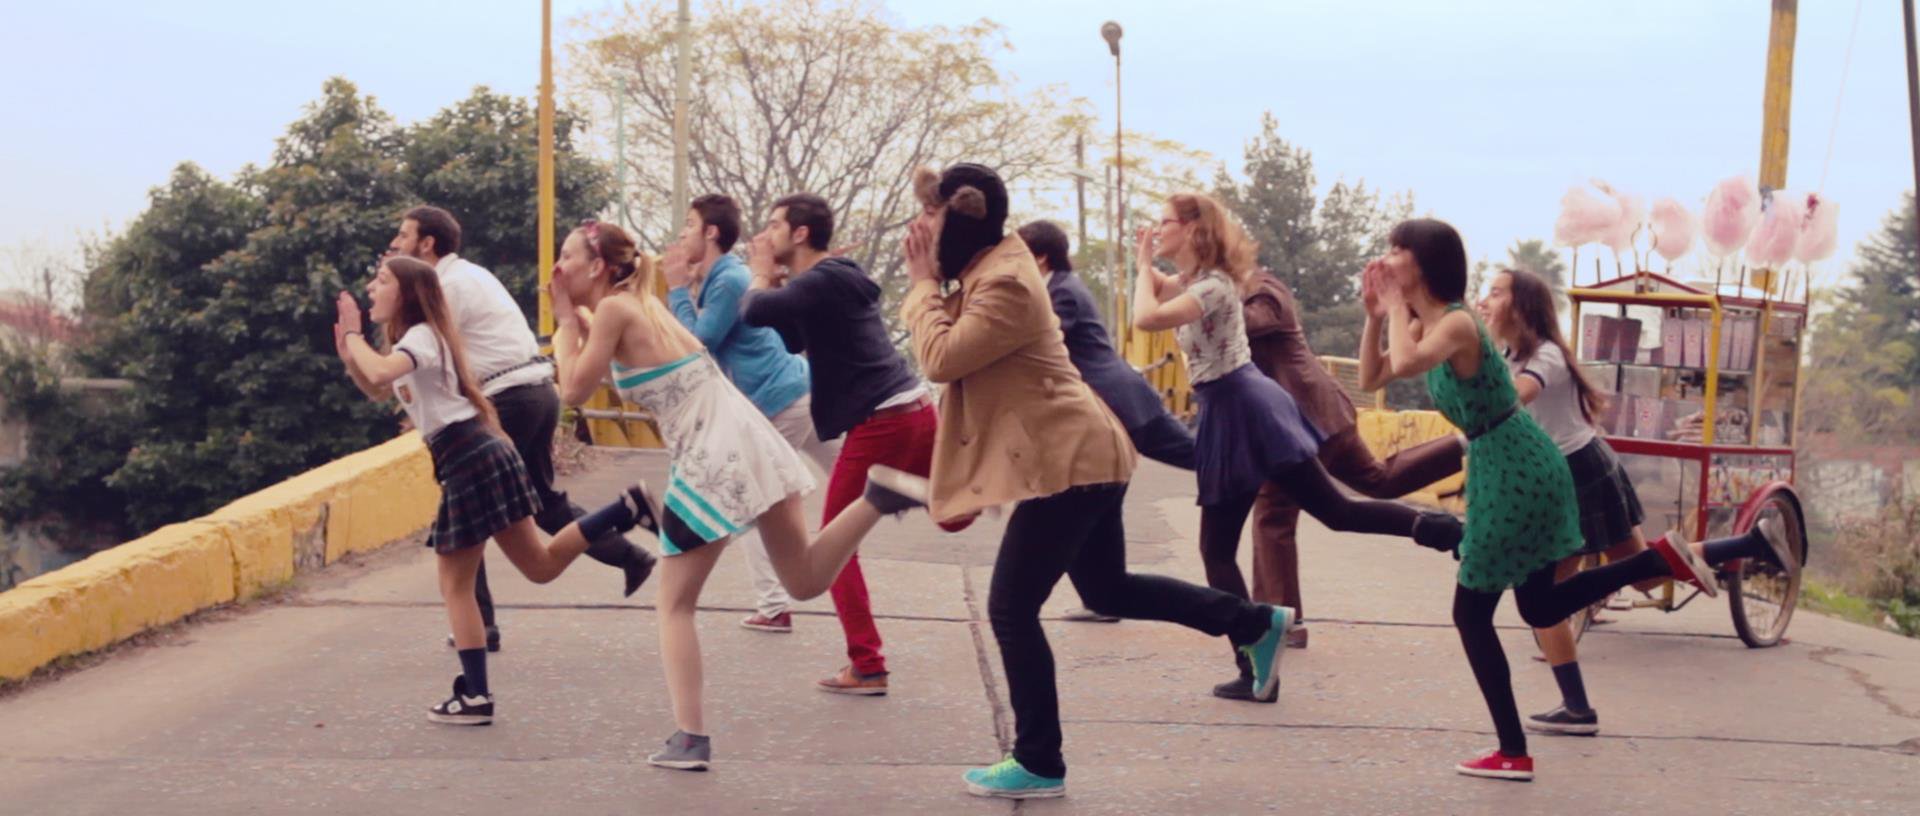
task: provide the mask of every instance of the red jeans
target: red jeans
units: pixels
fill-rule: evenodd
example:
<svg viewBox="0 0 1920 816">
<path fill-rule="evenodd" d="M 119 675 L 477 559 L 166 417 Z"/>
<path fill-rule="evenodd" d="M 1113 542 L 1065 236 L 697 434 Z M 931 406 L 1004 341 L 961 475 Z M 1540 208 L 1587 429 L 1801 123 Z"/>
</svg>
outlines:
<svg viewBox="0 0 1920 816">
<path fill-rule="evenodd" d="M 822 526 L 831 522 L 841 511 L 863 495 L 869 466 L 881 464 L 924 477 L 930 473 L 938 418 L 934 406 L 926 405 L 915 411 L 869 420 L 848 431 L 829 478 L 825 499 Z M 881 639 L 871 611 L 870 599 L 857 555 L 848 562 L 829 590 L 843 630 L 854 671 L 864 674 L 886 672 Z"/>
</svg>

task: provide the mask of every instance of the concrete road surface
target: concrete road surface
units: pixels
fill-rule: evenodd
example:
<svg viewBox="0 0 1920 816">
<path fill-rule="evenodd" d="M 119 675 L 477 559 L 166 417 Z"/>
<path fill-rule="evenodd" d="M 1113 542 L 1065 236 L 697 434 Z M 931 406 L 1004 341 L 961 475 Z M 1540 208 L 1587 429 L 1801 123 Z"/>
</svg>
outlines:
<svg viewBox="0 0 1920 816">
<path fill-rule="evenodd" d="M 1604 729 L 1600 738 L 1533 737 L 1539 779 L 1529 785 L 1457 777 L 1452 763 L 1493 746 L 1490 723 L 1449 624 L 1452 560 L 1401 540 L 1330 533 L 1308 521 L 1301 530 L 1311 648 L 1288 654 L 1279 705 L 1223 702 L 1207 691 L 1232 673 L 1226 643 L 1162 623 L 1083 624 L 1057 620 L 1077 599 L 1064 581 L 1049 603 L 1047 629 L 1059 663 L 1070 785 L 1066 799 L 1018 804 L 966 796 L 959 772 L 998 759 L 1012 735 L 999 657 L 983 614 L 1000 522 L 984 521 L 962 535 L 943 535 L 921 516 L 884 524 L 862 552 L 893 675 L 890 696 L 858 699 L 819 693 L 812 684 L 846 662 L 839 628 L 826 598 L 800 605 L 793 635 L 758 634 L 736 626 L 752 604 L 743 557 L 727 553 L 705 593 L 701 626 L 715 767 L 705 775 L 653 769 L 643 759 L 673 730 L 659 666 L 651 587 L 622 600 L 616 573 L 584 559 L 553 585 L 530 585 L 495 552 L 488 555 L 505 641 L 490 670 L 500 713 L 491 728 L 434 726 L 423 717 L 456 672 L 429 552 L 405 543 L 309 577 L 279 602 L 212 616 L 87 668 L 0 699 L 0 814 L 888 814 L 1589 813 L 1920 814 L 1920 642 L 1802 612 L 1782 647 L 1751 651 L 1733 636 L 1724 600 L 1700 600 L 1678 613 L 1619 612 L 1582 642 L 1582 666 Z M 1146 463 L 1128 498 L 1129 561 L 1138 569 L 1200 580 L 1191 476 Z M 1500 617 L 1523 713 L 1553 707 L 1558 692 L 1508 603 Z M 660 480 L 665 461 L 652 453 L 617 452 L 569 481 L 578 501 L 595 505 L 639 473 Z"/>
</svg>

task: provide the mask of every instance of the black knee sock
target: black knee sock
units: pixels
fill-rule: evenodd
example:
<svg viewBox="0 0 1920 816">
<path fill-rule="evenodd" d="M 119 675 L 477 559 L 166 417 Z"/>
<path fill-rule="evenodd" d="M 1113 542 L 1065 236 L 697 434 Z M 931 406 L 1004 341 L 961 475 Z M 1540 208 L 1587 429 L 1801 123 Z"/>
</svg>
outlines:
<svg viewBox="0 0 1920 816">
<path fill-rule="evenodd" d="M 1743 535 L 1703 542 L 1703 557 L 1708 564 L 1715 566 L 1728 561 L 1741 558 L 1763 558 L 1771 562 L 1773 558 L 1772 549 L 1757 528 Z"/>
<path fill-rule="evenodd" d="M 1562 694 L 1564 707 L 1573 713 L 1586 713 L 1592 710 L 1585 693 L 1582 675 L 1577 661 L 1551 667 L 1553 674 Z"/>
<path fill-rule="evenodd" d="M 486 650 L 483 648 L 459 649 L 458 654 L 462 667 L 467 693 L 471 695 L 490 695 L 488 684 L 486 665 Z"/>
<path fill-rule="evenodd" d="M 580 517 L 576 522 L 583 536 L 591 543 L 597 543 L 606 539 L 610 533 L 616 534 L 628 531 L 635 525 L 635 509 L 624 494 L 620 499 Z"/>
</svg>

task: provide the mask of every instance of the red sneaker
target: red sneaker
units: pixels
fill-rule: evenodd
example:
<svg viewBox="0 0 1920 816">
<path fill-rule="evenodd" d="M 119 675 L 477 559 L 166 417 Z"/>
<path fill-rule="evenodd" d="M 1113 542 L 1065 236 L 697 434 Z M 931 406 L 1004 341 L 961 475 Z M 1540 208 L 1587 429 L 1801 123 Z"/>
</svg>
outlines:
<svg viewBox="0 0 1920 816">
<path fill-rule="evenodd" d="M 1455 767 L 1458 773 L 1470 776 L 1517 781 L 1533 781 L 1533 760 L 1529 756 L 1509 757 L 1496 750 L 1483 757 L 1461 762 Z"/>
<path fill-rule="evenodd" d="M 1659 552 L 1666 561 L 1675 580 L 1690 584 L 1700 589 L 1710 599 L 1718 596 L 1717 578 L 1714 571 L 1692 550 L 1680 530 L 1675 529 L 1650 543 L 1650 547 Z"/>
</svg>

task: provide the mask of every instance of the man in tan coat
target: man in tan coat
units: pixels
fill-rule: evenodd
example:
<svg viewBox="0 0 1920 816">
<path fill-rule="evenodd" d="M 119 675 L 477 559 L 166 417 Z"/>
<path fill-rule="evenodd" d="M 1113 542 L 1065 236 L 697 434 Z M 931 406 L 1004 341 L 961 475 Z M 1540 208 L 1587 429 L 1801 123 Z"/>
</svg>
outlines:
<svg viewBox="0 0 1920 816">
<path fill-rule="evenodd" d="M 1038 617 L 1041 606 L 1063 574 L 1070 578 L 1089 607 L 1120 617 L 1172 621 L 1215 636 L 1225 635 L 1249 654 L 1261 682 L 1275 682 L 1288 617 L 1284 612 L 1175 579 L 1126 572 L 1121 508 L 1137 455 L 1120 423 L 1082 379 L 1068 357 L 1046 286 L 1024 242 L 1004 231 L 1008 195 L 998 175 L 981 165 L 960 164 L 938 174 L 922 169 L 915 179 L 922 212 L 910 229 L 905 249 L 912 286 L 901 307 L 922 372 L 944 386 L 928 494 L 934 520 L 953 521 L 995 506 L 1014 504 L 991 578 L 987 610 L 1005 668 L 1016 732 L 1012 755 L 1001 763 L 964 774 L 969 792 L 986 797 L 1029 798 L 1063 795 L 1065 770 L 1053 658 Z"/>
</svg>

